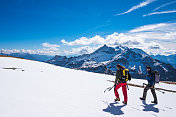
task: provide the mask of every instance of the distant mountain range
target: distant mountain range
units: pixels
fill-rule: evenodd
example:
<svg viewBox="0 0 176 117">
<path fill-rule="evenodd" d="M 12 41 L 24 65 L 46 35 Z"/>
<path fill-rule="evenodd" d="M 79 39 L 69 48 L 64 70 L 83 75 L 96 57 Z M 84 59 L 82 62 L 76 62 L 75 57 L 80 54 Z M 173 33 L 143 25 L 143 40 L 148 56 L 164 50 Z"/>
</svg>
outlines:
<svg viewBox="0 0 176 117">
<path fill-rule="evenodd" d="M 169 56 L 161 55 L 155 55 L 157 56 L 151 55 L 154 59 L 157 59 L 161 61 L 172 65 L 176 68 L 176 54 L 172 54 L 174 55 L 167 55 Z"/>
<path fill-rule="evenodd" d="M 44 62 L 49 60 L 55 56 L 42 55 L 36 54 L 22 53 L 9 53 L 11 54 L 3 53 L 1 51 L 0 55 L 4 55 L 16 57 L 19 57 L 27 59 L 39 61 Z"/>
<path fill-rule="evenodd" d="M 148 65 L 152 66 L 153 69 L 159 71 L 161 75 L 161 80 L 174 81 L 176 81 L 176 55 L 171 55 L 167 56 L 161 55 L 153 56 L 155 55 L 148 55 L 147 53 L 140 49 L 135 48 L 131 48 L 120 46 L 115 47 L 115 48 L 104 45 L 92 53 L 90 54 L 86 54 L 78 56 L 73 57 L 59 56 L 60 55 L 53 56 L 43 55 L 24 53 L 8 53 L 10 54 L 0 52 L 1 55 L 5 55 L 24 58 L 27 59 L 45 62 L 52 64 L 53 64 L 64 67 L 83 70 L 91 72 L 100 73 L 104 73 L 114 75 L 116 71 L 116 64 L 120 64 L 124 66 L 130 70 L 130 72 L 134 78 L 145 78 L 146 66 Z"/>
<path fill-rule="evenodd" d="M 161 76 L 161 80 L 166 81 L 176 81 L 176 68 L 175 68 L 171 65 L 161 61 L 153 58 L 141 49 L 131 48 L 120 46 L 115 47 L 115 48 L 104 45 L 92 53 L 90 54 L 86 54 L 74 57 L 59 56 L 57 55 L 53 58 L 51 60 L 47 61 L 48 63 L 53 64 L 64 67 L 89 71 L 89 72 L 102 73 L 111 74 L 115 74 L 116 70 L 116 64 L 120 64 L 124 66 L 129 69 L 132 76 L 132 77 L 137 78 L 145 78 L 146 68 L 147 65 L 149 65 L 155 70 L 159 71 Z"/>
</svg>

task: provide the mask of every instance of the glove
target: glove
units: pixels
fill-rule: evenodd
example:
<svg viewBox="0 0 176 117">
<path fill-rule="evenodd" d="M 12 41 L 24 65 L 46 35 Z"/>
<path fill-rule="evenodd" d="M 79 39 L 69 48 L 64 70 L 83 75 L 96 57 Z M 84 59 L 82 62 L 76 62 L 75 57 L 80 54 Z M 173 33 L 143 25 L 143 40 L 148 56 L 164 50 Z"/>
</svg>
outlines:
<svg viewBox="0 0 176 117">
<path fill-rule="evenodd" d="M 151 88 L 154 88 L 154 86 L 151 86 Z"/>
</svg>

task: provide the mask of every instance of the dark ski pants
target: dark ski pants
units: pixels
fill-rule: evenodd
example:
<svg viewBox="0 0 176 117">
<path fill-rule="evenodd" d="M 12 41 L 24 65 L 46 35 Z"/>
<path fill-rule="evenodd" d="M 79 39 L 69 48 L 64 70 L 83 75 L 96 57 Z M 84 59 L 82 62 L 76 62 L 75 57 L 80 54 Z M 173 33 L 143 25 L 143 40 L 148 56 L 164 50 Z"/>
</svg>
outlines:
<svg viewBox="0 0 176 117">
<path fill-rule="evenodd" d="M 154 101 L 157 101 L 157 97 L 155 91 L 155 89 L 150 87 L 149 85 L 146 85 L 145 89 L 144 87 L 143 98 L 146 99 L 147 93 L 148 90 L 151 89 L 152 94 L 154 98 Z"/>
<path fill-rule="evenodd" d="M 114 91 L 116 98 L 119 98 L 119 95 L 117 90 L 121 87 L 122 87 L 122 89 L 124 97 L 124 102 L 127 102 L 127 83 L 119 83 L 119 85 L 118 83 L 114 89 Z"/>
</svg>

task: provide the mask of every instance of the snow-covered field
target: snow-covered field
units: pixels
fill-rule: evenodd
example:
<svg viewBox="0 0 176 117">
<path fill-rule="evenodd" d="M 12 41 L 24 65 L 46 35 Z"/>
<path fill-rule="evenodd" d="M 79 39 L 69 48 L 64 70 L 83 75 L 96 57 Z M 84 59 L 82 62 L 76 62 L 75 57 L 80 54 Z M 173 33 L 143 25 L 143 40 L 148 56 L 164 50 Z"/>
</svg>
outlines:
<svg viewBox="0 0 176 117">
<path fill-rule="evenodd" d="M 167 92 L 164 94 L 157 92 L 159 104 L 155 105 L 150 103 L 153 99 L 150 91 L 148 91 L 146 103 L 139 100 L 139 97 L 142 96 L 143 90 L 142 88 L 133 87 L 129 86 L 128 97 L 129 98 L 128 105 L 123 105 L 122 102 L 114 103 L 113 101 L 115 97 L 113 91 L 108 92 L 104 93 L 105 89 L 113 85 L 114 84 L 106 80 L 114 80 L 114 76 L 92 73 L 59 67 L 45 63 L 40 62 L 21 59 L 4 57 L 0 57 L 0 117 L 109 117 L 113 116 L 134 117 L 150 117 L 154 116 L 165 117 L 175 117 L 176 111 L 176 94 Z M 160 85 L 155 86 L 169 89 L 176 90 L 176 85 L 172 85 L 160 83 Z M 132 79 L 131 83 L 142 85 L 145 80 Z M 123 102 L 123 96 L 120 88 L 119 90 L 120 96 Z M 20 68 L 15 70 L 9 69 L 2 69 L 5 68 L 13 68 L 11 67 Z"/>
</svg>

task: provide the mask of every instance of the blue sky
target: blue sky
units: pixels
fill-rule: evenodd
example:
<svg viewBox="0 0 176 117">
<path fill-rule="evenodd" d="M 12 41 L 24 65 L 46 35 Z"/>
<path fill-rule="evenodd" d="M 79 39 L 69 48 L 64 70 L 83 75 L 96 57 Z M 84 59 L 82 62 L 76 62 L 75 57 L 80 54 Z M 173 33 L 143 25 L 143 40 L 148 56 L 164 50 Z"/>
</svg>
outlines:
<svg viewBox="0 0 176 117">
<path fill-rule="evenodd" d="M 5 49 L 10 50 L 15 49 L 19 50 L 23 49 L 26 50 L 43 51 L 54 52 L 58 54 L 82 54 L 91 52 L 100 46 L 106 44 L 112 46 L 116 45 L 111 43 L 111 39 L 107 40 L 107 36 L 116 36 L 113 38 L 116 38 L 115 42 L 122 45 L 125 40 L 129 42 L 134 41 L 142 41 L 140 45 L 136 45 L 131 43 L 124 46 L 136 47 L 140 48 L 147 43 L 149 45 L 153 45 L 155 49 L 158 47 L 156 54 L 164 50 L 168 52 L 170 50 L 175 51 L 176 35 L 175 36 L 176 8 L 176 1 L 172 0 L 0 0 L 0 49 Z M 152 47 L 146 46 L 148 47 L 142 48 L 148 52 L 152 51 Z M 133 30 L 138 29 L 145 28 L 148 26 L 147 30 L 141 31 L 141 30 L 136 32 Z M 151 32 L 149 38 L 144 36 L 148 35 L 145 32 Z M 159 34 L 162 37 L 167 36 L 161 40 L 160 40 Z M 75 52 L 77 50 L 84 52 L 85 53 Z M 85 40 L 90 43 L 83 44 Z M 144 35 L 141 39 L 140 35 Z M 79 43 L 75 43 L 76 39 Z M 169 44 L 171 48 L 167 48 Z M 82 40 L 82 37 L 87 38 Z M 169 36 L 167 35 L 169 30 Z"/>
</svg>

